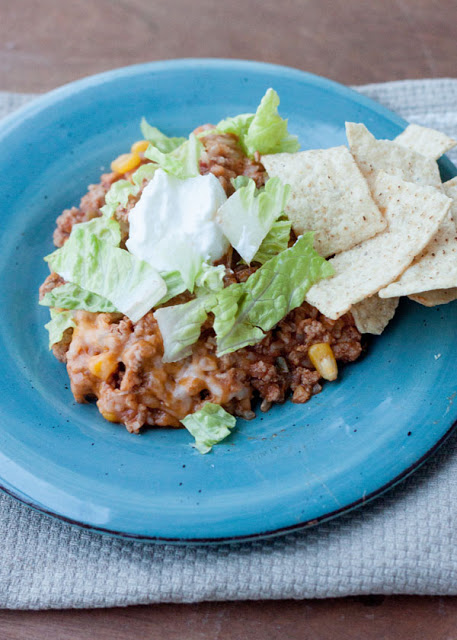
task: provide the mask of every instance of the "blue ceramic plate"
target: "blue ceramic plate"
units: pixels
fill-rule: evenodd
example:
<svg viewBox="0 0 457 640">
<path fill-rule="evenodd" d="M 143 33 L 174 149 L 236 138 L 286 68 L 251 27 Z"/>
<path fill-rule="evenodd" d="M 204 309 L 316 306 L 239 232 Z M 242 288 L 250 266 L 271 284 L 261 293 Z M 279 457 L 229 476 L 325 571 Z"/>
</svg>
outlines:
<svg viewBox="0 0 457 640">
<path fill-rule="evenodd" d="M 328 147 L 345 143 L 344 120 L 364 122 L 377 137 L 395 137 L 406 123 L 379 105 L 333 82 L 289 68 L 239 61 L 183 60 L 148 64 L 110 72 L 70 84 L 33 102 L 0 124 L 0 188 L 2 248 L 0 256 L 0 362 L 2 386 L 0 433 L 0 485 L 9 493 L 40 510 L 92 529 L 151 540 L 206 541 L 242 539 L 291 530 L 329 518 L 374 497 L 412 471 L 447 436 L 457 416 L 455 354 L 457 350 L 457 304 L 428 309 L 406 301 L 383 336 L 372 340 L 366 358 L 345 368 L 338 379 L 305 405 L 284 404 L 250 422 L 239 421 L 235 433 L 205 457 L 193 450 L 186 430 L 150 429 L 138 436 L 128 434 L 125 428 L 103 421 L 95 406 L 74 404 L 65 369 L 48 351 L 44 326 L 49 313 L 37 304 L 37 288 L 48 273 L 42 258 L 52 250 L 51 238 L 55 218 L 64 208 L 76 204 L 90 182 L 98 182 L 101 169 L 139 137 L 138 123 L 143 115 L 168 134 L 185 135 L 197 125 L 254 109 L 267 88 L 273 86 L 281 96 L 281 113 L 289 118 L 291 131 L 299 135 L 303 148 Z M 447 160 L 441 165 L 445 179 L 455 175 L 455 169 Z"/>
</svg>

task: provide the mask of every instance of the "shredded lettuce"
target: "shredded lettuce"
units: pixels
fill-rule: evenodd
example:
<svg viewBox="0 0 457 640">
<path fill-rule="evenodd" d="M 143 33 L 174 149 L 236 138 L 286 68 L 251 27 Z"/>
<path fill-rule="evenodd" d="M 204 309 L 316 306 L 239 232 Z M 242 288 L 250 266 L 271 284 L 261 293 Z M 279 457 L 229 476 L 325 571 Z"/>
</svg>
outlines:
<svg viewBox="0 0 457 640">
<path fill-rule="evenodd" d="M 125 207 L 127 205 L 129 196 L 134 195 L 138 192 L 138 186 L 133 184 L 127 180 L 118 180 L 112 184 L 105 197 L 105 204 L 101 209 L 104 217 L 111 218 L 119 206 Z"/>
<path fill-rule="evenodd" d="M 80 309 L 92 312 L 112 313 L 117 311 L 113 304 L 108 300 L 96 294 L 86 290 L 73 283 L 66 283 L 45 294 L 39 304 L 45 306 L 63 309 L 75 310 Z M 163 298 L 158 302 L 156 306 L 164 304 L 173 298 L 185 291 L 186 287 L 179 273 L 179 272 L 160 273 L 167 287 L 167 292 Z M 205 293 L 209 292 L 204 290 Z"/>
<path fill-rule="evenodd" d="M 246 113 L 248 114 L 243 114 L 222 120 L 217 125 L 216 130 L 222 133 L 231 133 L 237 135 L 243 147 L 244 147 L 244 142 L 249 130 L 250 126 L 256 114 Z M 210 133 L 215 130 L 209 130 L 208 133 Z"/>
<path fill-rule="evenodd" d="M 157 163 L 164 171 L 177 177 L 177 178 L 184 179 L 200 175 L 199 160 L 203 146 L 199 139 L 192 133 L 188 139 L 172 151 L 168 153 L 161 152 L 159 148 L 152 146 L 148 147 L 145 153 L 145 157 Z"/>
<path fill-rule="evenodd" d="M 143 137 L 151 143 L 163 153 L 169 153 L 186 141 L 186 138 L 180 137 L 168 137 L 155 127 L 149 124 L 143 116 L 140 126 Z"/>
<path fill-rule="evenodd" d="M 237 190 L 241 188 L 246 187 L 249 185 L 251 179 L 247 176 L 243 175 L 240 175 L 236 177 L 231 179 L 231 182 L 236 191 Z"/>
<path fill-rule="evenodd" d="M 289 185 L 283 185 L 279 179 L 275 177 L 267 181 L 265 188 L 257 189 L 254 180 L 250 179 L 247 185 L 239 188 L 234 193 L 220 208 L 217 215 L 218 221 L 225 235 L 239 254 L 248 264 L 251 262 L 276 219 L 282 214 L 288 198 L 290 190 Z"/>
<path fill-rule="evenodd" d="M 217 126 L 217 130 L 223 133 L 233 133 L 238 136 L 243 149 L 248 156 L 252 157 L 256 151 L 263 155 L 284 152 L 297 152 L 300 147 L 297 136 L 289 134 L 287 126 L 288 121 L 281 118 L 278 113 L 279 97 L 275 90 L 269 88 L 263 98 L 255 114 L 243 114 L 220 121 Z"/>
<path fill-rule="evenodd" d="M 187 288 L 183 280 L 179 271 L 173 271 L 169 272 L 159 272 L 164 281 L 167 287 L 167 291 L 164 297 L 160 299 L 156 306 L 165 304 L 167 302 L 178 295 L 184 292 Z"/>
<path fill-rule="evenodd" d="M 279 253 L 287 249 L 290 237 L 291 227 L 291 221 L 287 219 L 282 219 L 280 218 L 274 222 L 270 230 L 262 242 L 252 261 L 263 264 Z"/>
<path fill-rule="evenodd" d="M 224 286 L 224 278 L 226 270 L 224 265 L 212 266 L 205 262 L 201 265 L 201 269 L 196 278 L 195 283 L 197 295 L 202 295 L 208 293 L 220 291 Z"/>
<path fill-rule="evenodd" d="M 132 179 L 135 186 L 139 189 L 141 189 L 144 180 L 150 181 L 158 167 L 155 163 L 148 163 L 140 166 L 132 175 Z"/>
<path fill-rule="evenodd" d="M 212 446 L 219 443 L 229 435 L 236 424 L 236 419 L 219 405 L 212 403 L 206 403 L 201 409 L 196 412 L 185 417 L 181 422 L 195 439 L 195 447 L 200 453 L 205 454 L 211 450 Z"/>
<path fill-rule="evenodd" d="M 161 308 L 154 311 L 154 316 L 157 322 L 162 336 L 164 347 L 163 362 L 174 362 L 183 359 L 192 353 L 192 346 L 199 338 L 201 331 L 201 327 L 206 320 L 208 311 L 216 304 L 216 295 L 209 294 L 195 299 L 183 304 Z"/>
<path fill-rule="evenodd" d="M 159 264 L 167 265 L 173 272 L 178 271 L 185 286 L 190 292 L 193 292 L 196 278 L 202 267 L 203 259 L 199 251 L 186 238 L 172 237 L 169 235 L 164 237 L 156 243 L 153 249 L 154 253 L 154 260 L 157 260 Z"/>
<path fill-rule="evenodd" d="M 82 288 L 109 300 L 116 308 L 135 322 L 145 315 L 166 293 L 166 284 L 156 270 L 145 262 L 136 258 L 130 253 L 111 244 L 102 237 L 98 237 L 87 228 L 93 222 L 76 225 L 64 246 L 45 258 L 48 262 L 51 269 L 57 273 L 67 281 L 78 285 Z"/>
<path fill-rule="evenodd" d="M 45 326 L 49 334 L 49 349 L 51 349 L 53 345 L 61 341 L 64 333 L 69 328 L 73 328 L 76 326 L 73 320 L 72 312 L 63 310 L 59 311 L 55 309 L 50 309 L 51 319 Z"/>
<path fill-rule="evenodd" d="M 70 239 L 76 232 L 79 236 L 94 235 L 103 241 L 114 246 L 120 246 L 121 238 L 120 224 L 115 220 L 102 217 L 98 217 L 86 222 L 77 224 L 73 227 Z M 52 255 L 56 255 L 62 252 L 63 247 L 55 251 Z"/>
<path fill-rule="evenodd" d="M 298 151 L 300 147 L 297 136 L 291 135 L 288 131 L 287 125 L 289 121 L 281 118 L 278 113 L 278 107 L 280 102 L 278 94 L 274 90 L 270 88 L 262 99 L 260 104 L 245 136 L 243 142 L 246 148 L 248 155 L 252 155 L 257 151 L 261 154 L 271 154 L 283 152 L 288 152 L 293 153 Z"/>
<path fill-rule="evenodd" d="M 67 283 L 46 293 L 39 304 L 45 306 L 69 310 L 73 310 L 80 309 L 92 312 L 112 313 L 117 311 L 113 304 L 105 298 L 84 289 L 73 283 Z"/>
<path fill-rule="evenodd" d="M 265 332 L 271 329 L 292 310 L 302 304 L 306 293 L 311 286 L 320 279 L 333 275 L 333 267 L 313 249 L 313 233 L 309 232 L 300 237 L 294 245 L 269 260 L 244 282 L 231 285 L 217 294 L 217 304 L 213 310 L 215 318 L 214 327 L 217 337 L 218 357 L 249 345 L 255 344 L 263 339 Z"/>
<path fill-rule="evenodd" d="M 212 310 L 217 302 L 216 292 L 223 290 L 224 284 L 225 267 L 221 265 L 215 267 L 204 262 L 195 282 L 197 298 L 186 303 L 157 309 L 154 314 L 159 326 L 162 335 L 164 346 L 163 362 L 174 362 L 188 356 L 192 351 L 191 347 L 200 337 L 201 327 L 207 318 L 208 312 Z M 171 277 L 178 283 L 179 273 L 166 274 Z M 161 304 L 170 299 L 168 291 L 166 298 L 160 301 Z M 178 293 L 187 288 L 181 279 L 182 288 Z M 164 276 L 165 282 L 168 276 Z"/>
<path fill-rule="evenodd" d="M 245 300 L 250 301 L 245 290 L 245 283 L 236 283 L 225 288 L 217 297 L 217 303 L 213 311 L 215 317 L 213 326 L 217 337 L 217 357 L 230 353 L 248 345 L 255 344 L 261 341 L 265 335 L 264 331 L 252 322 L 245 311 L 243 303 Z M 270 301 L 270 307 L 274 307 L 274 303 Z"/>
<path fill-rule="evenodd" d="M 139 167 L 132 175 L 133 183 L 127 180 L 119 180 L 113 183 L 105 197 L 105 205 L 101 208 L 104 218 L 112 218 L 119 206 L 126 207 L 128 203 L 128 199 L 132 195 L 136 196 L 142 187 L 144 180 L 150 181 L 159 165 L 152 163 L 147 163 Z"/>
</svg>

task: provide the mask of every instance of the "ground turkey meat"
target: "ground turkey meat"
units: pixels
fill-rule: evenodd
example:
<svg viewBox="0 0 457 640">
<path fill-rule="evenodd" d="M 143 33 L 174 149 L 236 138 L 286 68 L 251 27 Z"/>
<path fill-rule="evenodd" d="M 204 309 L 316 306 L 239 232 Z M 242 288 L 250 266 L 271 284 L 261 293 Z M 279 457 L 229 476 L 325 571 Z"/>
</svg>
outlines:
<svg viewBox="0 0 457 640">
<path fill-rule="evenodd" d="M 247 158 L 240 145 L 237 136 L 233 134 L 209 133 L 202 138 L 204 149 L 200 162 L 200 170 L 203 175 L 211 173 L 217 177 L 221 183 L 228 196 L 234 192 L 234 188 L 230 180 L 240 175 L 244 175 L 254 179 L 258 188 L 265 184 L 266 176 L 265 170 L 258 156 L 253 159 Z"/>
<path fill-rule="evenodd" d="M 95 400 L 102 415 L 108 420 L 125 424 L 129 431 L 136 432 L 144 425 L 178 427 L 182 418 L 200 408 L 209 401 L 219 404 L 232 414 L 248 419 L 254 417 L 255 400 L 260 399 L 262 410 L 267 410 L 272 403 L 282 403 L 289 395 L 293 402 L 303 403 L 322 389 L 320 377 L 308 358 L 308 350 L 311 345 L 324 342 L 330 344 L 337 360 L 344 363 L 356 360 L 361 352 L 361 338 L 350 313 L 335 321 L 329 320 L 306 302 L 289 314 L 255 346 L 247 347 L 218 358 L 216 354 L 216 340 L 210 315 L 190 356 L 176 363 L 162 363 L 163 349 L 162 339 L 152 311 L 135 324 L 121 314 L 93 313 L 81 310 L 74 313 L 75 329 L 68 329 L 60 342 L 53 346 L 55 357 L 66 363 L 74 397 L 79 402 Z M 230 179 L 244 174 L 254 179 L 258 187 L 265 185 L 266 173 L 258 157 L 247 159 L 235 135 L 210 132 L 202 138 L 204 148 L 199 166 L 202 174 L 214 173 L 229 196 L 234 190 Z M 54 238 L 56 246 L 63 246 L 74 225 L 100 216 L 106 193 L 115 180 L 130 178 L 130 174 L 104 174 L 99 185 L 91 185 L 78 206 L 65 211 L 58 218 Z M 230 250 L 221 262 L 226 267 L 225 286 L 246 280 L 260 265 L 243 265 L 235 251 Z M 121 226 L 123 244 L 129 236 L 128 214 L 141 195 L 141 191 L 135 196 L 130 196 L 126 206 L 118 208 L 115 215 Z M 40 296 L 65 283 L 61 277 L 52 272 L 40 288 Z M 178 304 L 191 298 L 187 292 L 168 304 Z"/>
<path fill-rule="evenodd" d="M 181 419 L 199 409 L 207 400 L 219 404 L 234 415 L 249 419 L 254 417 L 252 402 L 257 396 L 264 400 L 262 409 L 267 409 L 272 402 L 283 402 L 291 391 L 293 402 L 304 403 L 313 395 L 321 391 L 320 377 L 307 358 L 308 347 L 318 342 L 329 342 L 341 362 L 354 361 L 361 353 L 360 336 L 349 314 L 333 322 L 318 313 L 316 309 L 305 303 L 293 311 L 270 332 L 261 343 L 218 358 L 216 354 L 216 339 L 209 322 L 198 342 L 194 345 L 192 355 L 176 363 L 162 363 L 163 344 L 153 313 L 149 313 L 135 324 L 119 314 L 97 314 L 80 311 L 75 314 L 76 327 L 66 356 L 72 391 L 78 403 L 97 397 L 97 404 L 103 416 L 111 421 L 124 423 L 129 430 L 136 433 L 143 425 L 179 426 Z"/>
<path fill-rule="evenodd" d="M 53 235 L 53 239 L 55 246 L 60 247 L 65 243 L 70 234 L 74 224 L 90 221 L 92 219 L 101 215 L 100 209 L 105 203 L 105 196 L 112 184 L 122 176 L 115 173 L 110 173 L 101 175 L 101 183 L 89 185 L 89 192 L 81 199 L 79 208 L 75 207 L 63 211 L 56 221 L 57 226 Z"/>
</svg>

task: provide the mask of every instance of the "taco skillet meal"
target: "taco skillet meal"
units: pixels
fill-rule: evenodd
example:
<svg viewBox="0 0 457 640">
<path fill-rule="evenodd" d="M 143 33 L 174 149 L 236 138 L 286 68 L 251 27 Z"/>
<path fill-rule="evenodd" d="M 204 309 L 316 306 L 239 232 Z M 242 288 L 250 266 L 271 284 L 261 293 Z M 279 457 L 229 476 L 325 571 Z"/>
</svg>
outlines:
<svg viewBox="0 0 457 640">
<path fill-rule="evenodd" d="M 168 137 L 144 120 L 141 125 L 143 138 L 112 163 L 112 173 L 102 175 L 100 184 L 91 186 L 79 205 L 59 215 L 53 241 L 58 249 L 46 257 L 51 273 L 40 288 L 40 304 L 50 307 L 51 321 L 46 325 L 55 357 L 66 364 L 74 397 L 79 403 L 94 399 L 106 420 L 124 424 L 130 432 L 138 432 L 143 426 L 186 427 L 195 438 L 195 446 L 204 453 L 230 433 L 236 417 L 254 418 L 253 403 L 259 397 L 262 412 L 291 396 L 292 402 L 303 403 L 322 390 L 323 380 L 336 380 L 338 363 L 354 362 L 361 354 L 361 333 L 380 334 L 393 316 L 401 295 L 428 306 L 457 299 L 457 179 L 442 184 L 436 160 L 456 143 L 440 132 L 412 125 L 393 141 L 375 139 L 363 124 L 346 123 L 348 147 L 300 151 L 298 142 L 278 113 L 279 97 L 269 88 L 255 114 L 244 114 L 197 128 L 187 139 Z"/>
</svg>

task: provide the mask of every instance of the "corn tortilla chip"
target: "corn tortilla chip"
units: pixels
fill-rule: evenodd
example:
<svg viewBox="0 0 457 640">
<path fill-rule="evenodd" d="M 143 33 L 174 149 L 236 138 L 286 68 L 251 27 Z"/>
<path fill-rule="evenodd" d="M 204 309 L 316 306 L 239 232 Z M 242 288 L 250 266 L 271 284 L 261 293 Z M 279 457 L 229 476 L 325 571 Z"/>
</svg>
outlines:
<svg viewBox="0 0 457 640">
<path fill-rule="evenodd" d="M 451 207 L 451 213 L 457 228 L 457 177 L 454 178 L 444 183 L 443 183 L 442 187 L 449 198 L 453 199 L 453 203 Z"/>
<path fill-rule="evenodd" d="M 426 157 L 415 151 L 401 146 L 390 140 L 377 140 L 363 124 L 346 123 L 346 132 L 350 149 L 362 173 L 373 191 L 377 174 L 380 170 L 408 181 L 423 185 L 439 186 L 441 182 L 438 166 L 435 160 Z"/>
<path fill-rule="evenodd" d="M 348 249 L 373 236 L 386 228 L 386 222 L 371 196 L 366 182 L 347 148 L 343 146 L 322 150 L 310 150 L 292 154 L 286 153 L 263 156 L 262 161 L 270 177 L 277 177 L 291 186 L 291 193 L 285 212 L 291 221 L 295 233 L 299 235 L 310 230 L 315 232 L 315 248 L 323 256 L 331 255 Z"/>
<path fill-rule="evenodd" d="M 449 303 L 457 299 L 457 287 L 453 287 L 449 289 L 439 289 L 413 294 L 408 297 L 413 300 L 425 306 L 430 307 Z M 457 176 L 443 184 L 443 187 L 447 196 L 453 199 L 450 211 L 457 228 Z"/>
<path fill-rule="evenodd" d="M 423 251 L 416 257 L 411 265 L 404 272 L 399 279 L 380 291 L 378 296 L 385 298 L 421 293 L 438 289 L 448 289 L 457 287 L 457 230 L 453 215 L 457 216 L 457 201 L 452 199 L 451 209 L 440 225 L 437 233 Z M 444 182 L 443 189 L 447 196 L 457 195 L 457 183 L 448 184 Z"/>
<path fill-rule="evenodd" d="M 339 254 L 329 261 L 335 269 L 335 275 L 316 284 L 307 292 L 306 300 L 331 319 L 336 319 L 348 311 L 351 306 L 376 293 L 398 277 L 409 265 L 417 254 L 421 252 L 435 234 L 440 224 L 448 212 L 452 201 L 440 191 L 434 188 L 406 182 L 397 177 L 380 172 L 374 184 L 374 195 L 384 210 L 389 225 L 386 231 L 345 252 Z"/>
<path fill-rule="evenodd" d="M 415 124 L 409 124 L 401 134 L 394 139 L 394 143 L 436 160 L 452 148 L 457 145 L 457 141 L 451 138 L 442 132 Z"/>
<path fill-rule="evenodd" d="M 368 333 L 376 335 L 380 335 L 393 317 L 399 302 L 399 298 L 380 299 L 378 295 L 373 295 L 352 306 L 350 310 L 354 319 L 357 329 L 362 333 Z"/>
<path fill-rule="evenodd" d="M 457 288 L 447 289 L 441 289 L 414 294 L 408 297 L 413 300 L 425 306 L 430 307 L 449 303 L 457 299 Z"/>
</svg>

